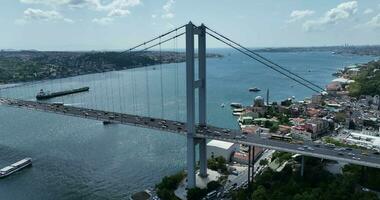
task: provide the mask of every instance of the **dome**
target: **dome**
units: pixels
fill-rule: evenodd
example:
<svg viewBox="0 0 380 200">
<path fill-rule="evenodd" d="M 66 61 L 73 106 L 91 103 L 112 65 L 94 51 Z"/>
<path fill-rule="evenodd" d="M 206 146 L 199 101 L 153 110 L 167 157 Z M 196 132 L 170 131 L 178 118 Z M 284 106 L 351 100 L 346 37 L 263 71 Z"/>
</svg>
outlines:
<svg viewBox="0 0 380 200">
<path fill-rule="evenodd" d="M 265 99 L 261 96 L 257 96 L 256 98 L 255 96 L 255 101 L 263 101 Z"/>
<path fill-rule="evenodd" d="M 256 107 L 260 107 L 264 106 L 264 98 L 260 96 L 256 96 L 258 97 L 255 97 L 254 102 L 254 106 Z"/>
</svg>

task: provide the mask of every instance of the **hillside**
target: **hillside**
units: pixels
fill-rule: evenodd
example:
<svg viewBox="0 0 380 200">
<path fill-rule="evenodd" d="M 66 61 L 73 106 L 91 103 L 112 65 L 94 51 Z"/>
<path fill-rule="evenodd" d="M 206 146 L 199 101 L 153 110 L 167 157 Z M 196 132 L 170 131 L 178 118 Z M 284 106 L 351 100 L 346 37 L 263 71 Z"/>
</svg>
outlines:
<svg viewBox="0 0 380 200">
<path fill-rule="evenodd" d="M 48 52 L 36 51 L 0 51 L 0 83 L 11 83 L 29 81 L 50 79 L 67 77 L 85 74 L 127 69 L 158 64 L 181 62 L 185 62 L 185 54 L 182 52 L 171 52 L 167 51 L 159 53 L 154 51 L 139 53 L 113 52 L 62 52 L 52 51 Z M 220 57 L 220 55 L 214 54 L 208 54 L 207 57 Z"/>
</svg>

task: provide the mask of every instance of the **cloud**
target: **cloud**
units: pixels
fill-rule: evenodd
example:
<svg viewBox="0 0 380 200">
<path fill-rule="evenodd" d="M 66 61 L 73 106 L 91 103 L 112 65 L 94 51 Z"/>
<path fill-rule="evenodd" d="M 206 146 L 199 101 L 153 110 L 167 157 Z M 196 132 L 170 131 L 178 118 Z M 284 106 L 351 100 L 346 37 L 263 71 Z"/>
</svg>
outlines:
<svg viewBox="0 0 380 200">
<path fill-rule="evenodd" d="M 69 23 L 74 23 L 74 21 L 68 18 L 63 17 L 60 13 L 54 10 L 50 10 L 46 11 L 38 9 L 29 8 L 24 11 L 24 14 L 22 19 L 20 19 L 16 20 L 16 23 L 19 24 L 23 24 L 29 21 L 63 21 Z"/>
<path fill-rule="evenodd" d="M 161 16 L 161 17 L 165 19 L 169 19 L 174 17 L 174 14 L 172 13 L 166 13 Z"/>
<path fill-rule="evenodd" d="M 160 16 L 165 19 L 169 19 L 174 17 L 174 13 L 172 11 L 173 6 L 175 2 L 174 0 L 169 0 L 163 5 L 162 9 L 163 7 L 163 14 Z"/>
<path fill-rule="evenodd" d="M 316 12 L 312 10 L 294 10 L 290 15 L 290 19 L 288 21 L 289 23 L 297 21 L 309 16 L 313 15 Z"/>
<path fill-rule="evenodd" d="M 120 17 L 125 16 L 130 14 L 130 11 L 129 10 L 115 9 L 116 10 L 111 10 L 108 14 L 109 17 Z"/>
<path fill-rule="evenodd" d="M 340 4 L 336 7 L 328 11 L 324 14 L 324 16 L 317 20 L 309 20 L 304 23 L 303 26 L 306 31 L 319 30 L 323 29 L 325 25 L 332 24 L 336 24 L 354 15 L 357 11 L 358 4 L 357 1 L 351 1 L 349 2 L 345 2 Z"/>
<path fill-rule="evenodd" d="M 114 18 L 108 17 L 105 17 L 101 18 L 95 18 L 91 21 L 93 22 L 101 25 L 107 25 L 111 24 L 114 20 Z"/>
<path fill-rule="evenodd" d="M 375 16 L 368 22 L 367 21 L 367 25 L 374 28 L 380 28 L 380 14 L 379 14 Z"/>
<path fill-rule="evenodd" d="M 40 4 L 56 6 L 57 5 L 63 5 L 68 3 L 73 0 L 20 0 L 21 3 L 32 4 Z"/>
<path fill-rule="evenodd" d="M 362 13 L 366 14 L 369 14 L 373 13 L 373 9 L 367 8 L 369 9 L 367 9 Z"/>
<path fill-rule="evenodd" d="M 28 4 L 41 4 L 56 7 L 61 6 L 59 7 L 80 8 L 85 8 L 101 12 L 106 12 L 107 16 L 102 18 L 96 19 L 92 20 L 101 23 L 107 23 L 113 21 L 112 17 L 121 17 L 126 16 L 130 14 L 130 8 L 141 4 L 141 0 L 110 0 L 106 1 L 102 0 L 20 0 L 20 2 Z"/>
</svg>

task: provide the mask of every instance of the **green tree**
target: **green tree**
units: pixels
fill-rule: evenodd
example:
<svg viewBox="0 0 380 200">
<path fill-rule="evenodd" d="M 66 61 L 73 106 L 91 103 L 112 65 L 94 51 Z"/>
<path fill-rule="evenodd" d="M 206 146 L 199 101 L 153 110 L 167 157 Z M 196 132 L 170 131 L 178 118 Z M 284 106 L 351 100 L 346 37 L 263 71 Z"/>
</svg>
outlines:
<svg viewBox="0 0 380 200">
<path fill-rule="evenodd" d="M 218 189 L 221 185 L 219 182 L 215 181 L 210 181 L 207 185 L 207 192 L 210 192 L 215 190 Z"/>
<path fill-rule="evenodd" d="M 272 133 L 274 133 L 278 131 L 279 129 L 279 125 L 277 124 L 273 124 L 270 128 L 269 132 L 270 131 Z"/>
<path fill-rule="evenodd" d="M 267 159 L 264 159 L 260 160 L 259 164 L 262 166 L 264 166 L 268 164 L 268 160 Z"/>
<path fill-rule="evenodd" d="M 197 187 L 193 188 L 192 188 L 187 191 L 187 199 L 190 200 L 200 200 L 207 195 L 207 190 L 205 189 L 201 189 Z"/>
<path fill-rule="evenodd" d="M 227 169 L 226 162 L 227 162 L 225 158 L 221 156 L 218 157 L 214 158 L 212 158 L 208 159 L 208 168 L 216 171 L 220 171 L 225 174 L 228 172 Z"/>
<path fill-rule="evenodd" d="M 251 199 L 254 200 L 269 200 L 267 196 L 267 192 L 268 193 L 266 189 L 262 186 L 260 185 L 252 194 L 252 195 Z"/>
</svg>

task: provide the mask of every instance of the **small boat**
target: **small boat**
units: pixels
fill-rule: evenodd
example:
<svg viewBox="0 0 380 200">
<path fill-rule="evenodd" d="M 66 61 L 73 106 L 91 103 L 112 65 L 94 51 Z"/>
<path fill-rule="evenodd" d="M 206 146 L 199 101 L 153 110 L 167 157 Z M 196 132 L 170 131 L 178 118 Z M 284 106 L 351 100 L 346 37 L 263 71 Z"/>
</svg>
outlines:
<svg viewBox="0 0 380 200">
<path fill-rule="evenodd" d="M 242 104 L 240 103 L 231 103 L 230 106 L 236 108 L 242 108 Z"/>
<path fill-rule="evenodd" d="M 255 87 L 251 88 L 249 88 L 249 91 L 252 92 L 257 92 L 261 91 L 259 88 Z"/>
<path fill-rule="evenodd" d="M 244 110 L 244 108 L 237 108 L 233 109 L 233 112 L 243 112 Z"/>
<path fill-rule="evenodd" d="M 114 122 L 108 121 L 103 121 L 103 125 L 108 125 L 113 123 Z"/>
<path fill-rule="evenodd" d="M 223 109 L 225 106 L 225 104 L 223 103 L 220 105 Z"/>
<path fill-rule="evenodd" d="M 0 170 L 0 178 L 2 178 L 10 175 L 26 167 L 31 165 L 32 163 L 32 159 L 30 158 L 25 158 L 9 166 L 5 167 L 1 169 Z"/>
<path fill-rule="evenodd" d="M 235 116 L 240 116 L 244 113 L 240 112 L 233 112 L 232 115 Z"/>
</svg>

